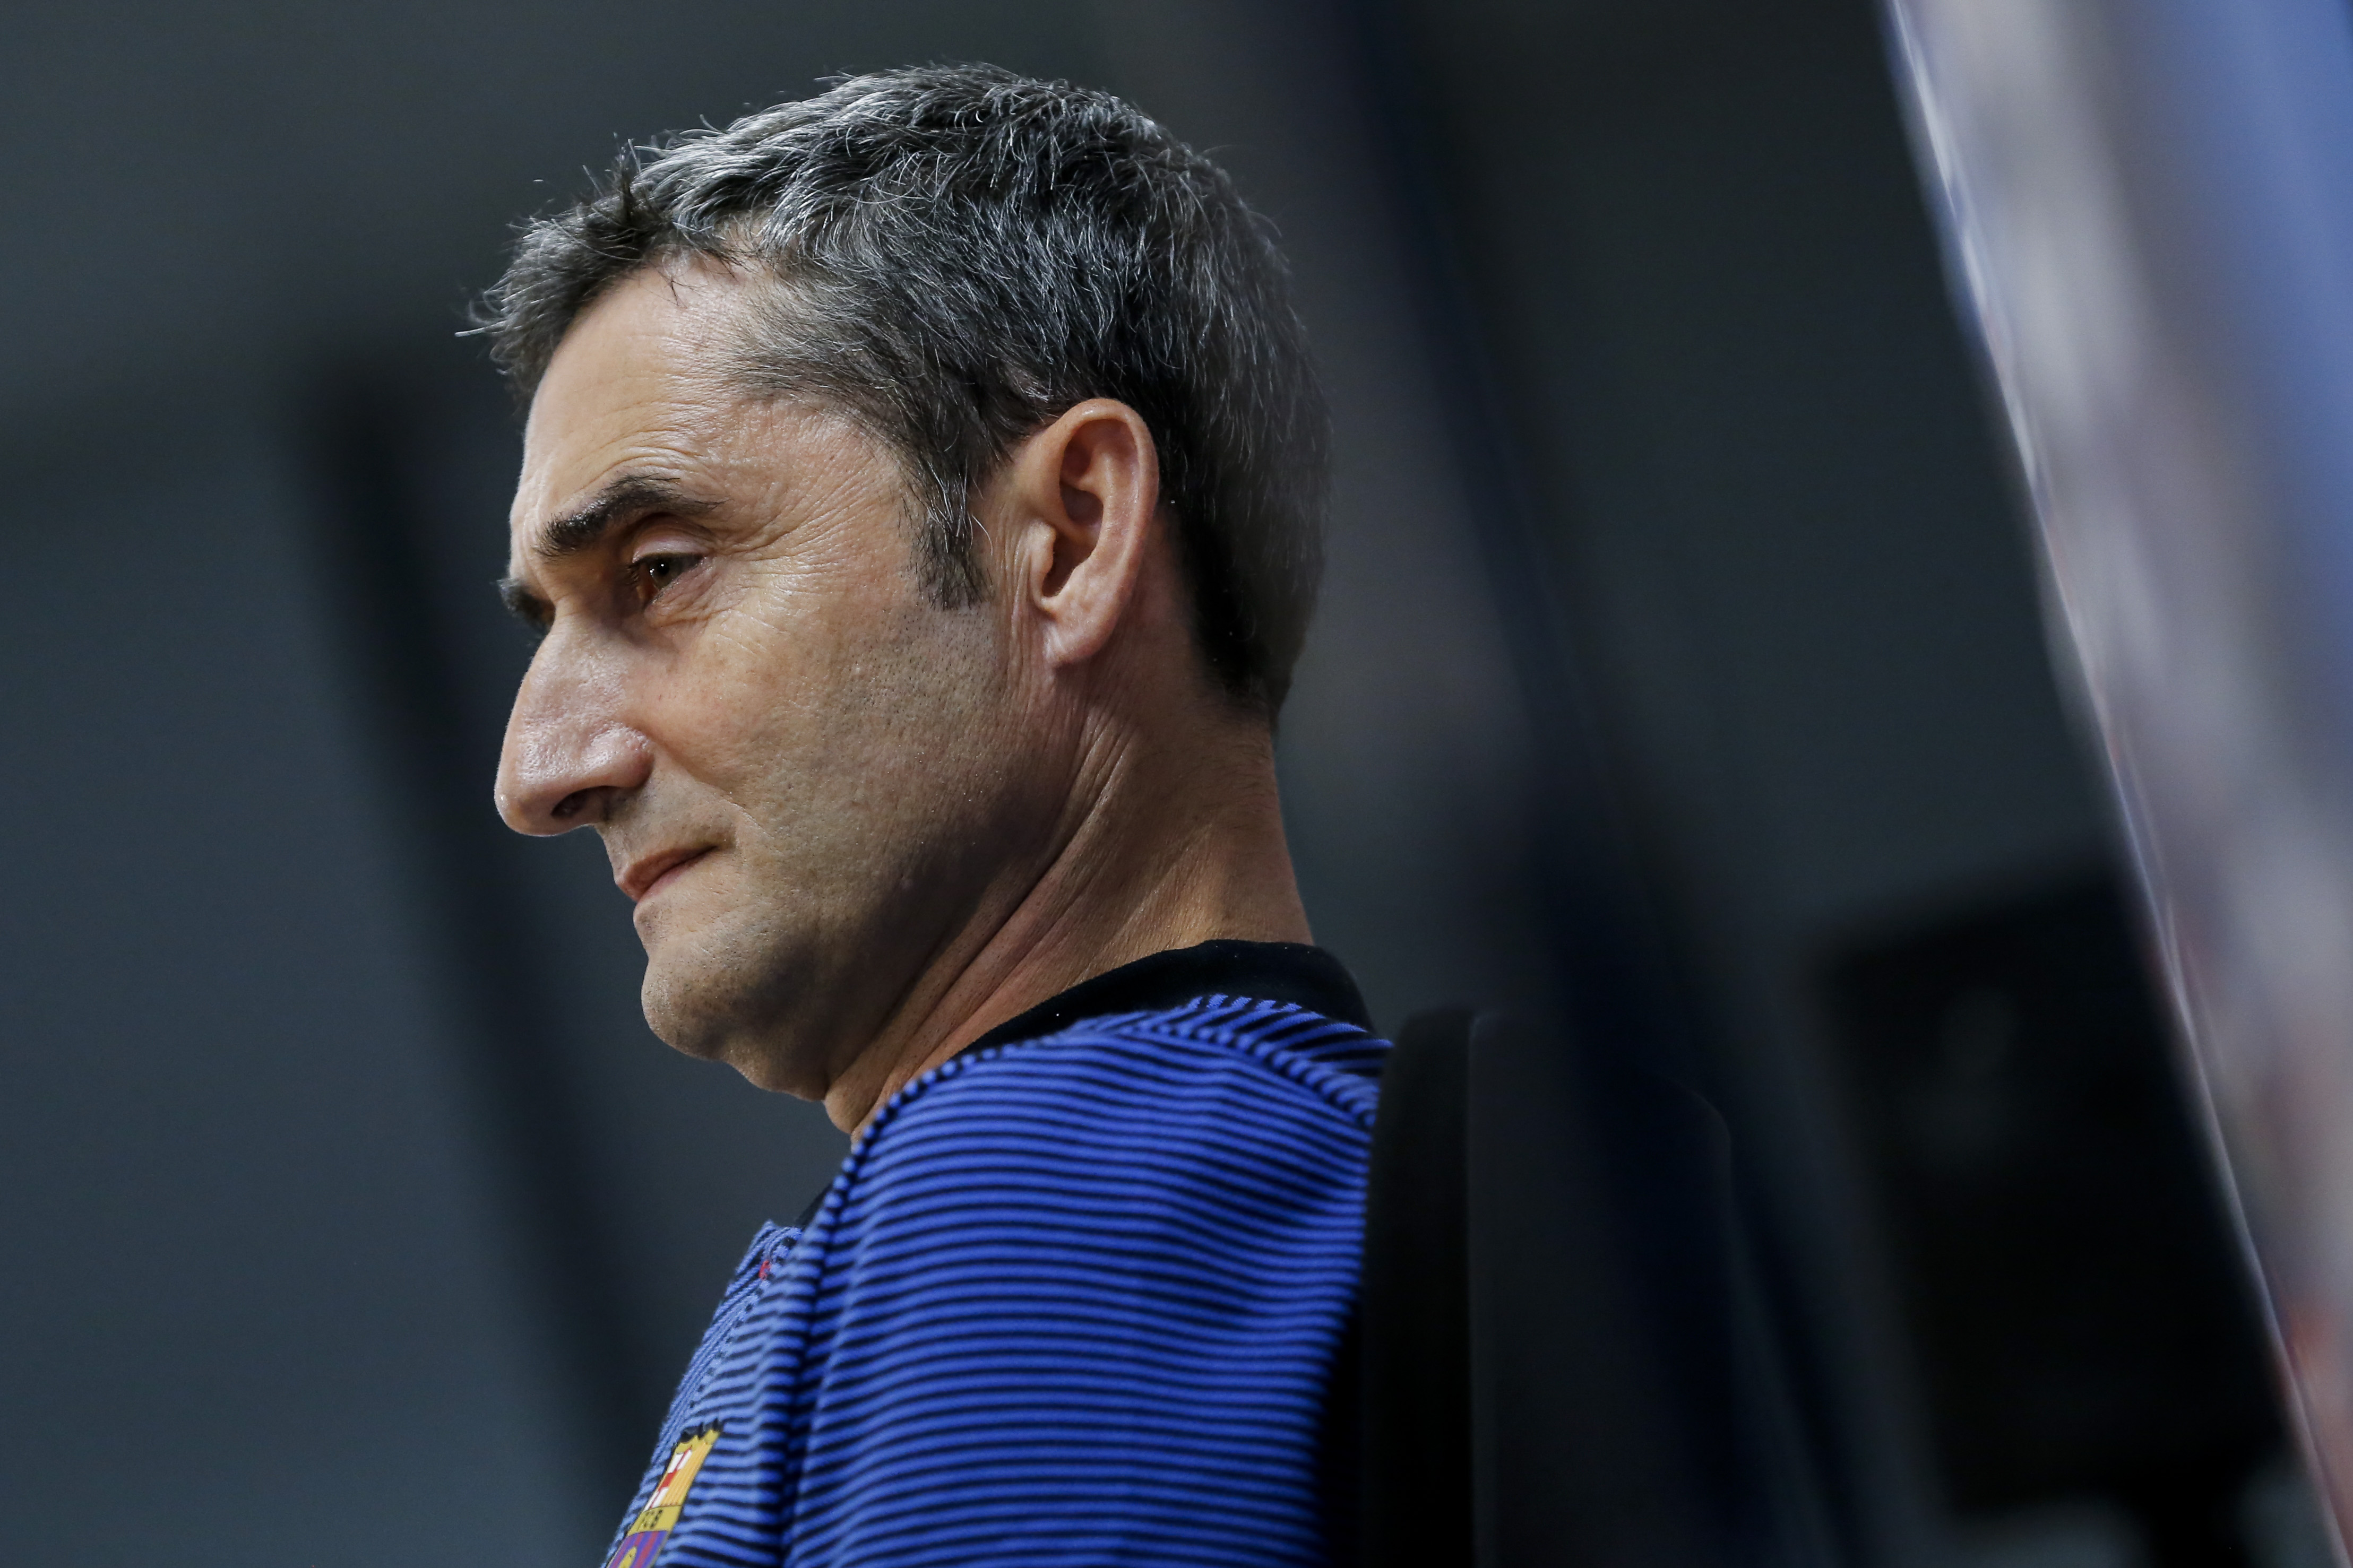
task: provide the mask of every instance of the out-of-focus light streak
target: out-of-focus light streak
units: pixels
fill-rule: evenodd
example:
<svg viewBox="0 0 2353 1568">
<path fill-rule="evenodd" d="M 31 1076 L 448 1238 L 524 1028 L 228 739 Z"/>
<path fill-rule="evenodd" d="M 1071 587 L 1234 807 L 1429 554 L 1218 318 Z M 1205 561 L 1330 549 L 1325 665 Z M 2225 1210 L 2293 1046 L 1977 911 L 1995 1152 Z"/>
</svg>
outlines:
<svg viewBox="0 0 2353 1568">
<path fill-rule="evenodd" d="M 1964 302 L 1975 319 L 2033 502 L 2058 648 L 2105 753 L 2180 1019 L 2278 1331 L 2294 1396 L 2342 1538 L 2353 1521 L 2353 10 L 2338 0 L 1889 0 L 1900 62 Z"/>
</svg>

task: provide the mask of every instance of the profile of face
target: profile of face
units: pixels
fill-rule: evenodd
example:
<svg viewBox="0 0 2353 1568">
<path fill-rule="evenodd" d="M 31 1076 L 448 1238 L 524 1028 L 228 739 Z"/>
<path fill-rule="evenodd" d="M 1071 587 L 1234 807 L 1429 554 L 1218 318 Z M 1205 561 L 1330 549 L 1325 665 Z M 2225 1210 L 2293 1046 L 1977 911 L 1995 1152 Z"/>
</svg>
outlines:
<svg viewBox="0 0 2353 1568">
<path fill-rule="evenodd" d="M 923 587 L 908 489 L 892 453 L 841 416 L 799 403 L 748 397 L 728 374 L 747 284 L 700 266 L 639 272 L 595 303 L 563 340 L 533 401 L 511 531 L 511 595 L 546 632 L 517 696 L 500 767 L 498 804 L 512 826 L 540 835 L 589 826 L 601 835 L 649 957 L 642 998 L 654 1031 L 681 1050 L 729 1062 L 759 1085 L 819 1099 L 937 953 L 1053 835 L 1079 741 L 1039 683 L 1040 662 L 1008 594 L 942 609 Z M 1018 563 L 999 550 L 985 564 L 997 581 Z"/>
</svg>

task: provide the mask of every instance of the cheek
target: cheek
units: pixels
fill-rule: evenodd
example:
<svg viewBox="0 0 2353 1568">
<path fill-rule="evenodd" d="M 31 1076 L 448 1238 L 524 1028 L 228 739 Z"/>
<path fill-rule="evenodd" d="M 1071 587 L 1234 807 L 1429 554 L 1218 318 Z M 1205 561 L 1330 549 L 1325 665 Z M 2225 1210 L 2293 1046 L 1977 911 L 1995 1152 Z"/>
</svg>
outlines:
<svg viewBox="0 0 2353 1568">
<path fill-rule="evenodd" d="M 705 626 L 642 688 L 643 727 L 677 767 L 749 808 L 786 794 L 805 799 L 816 774 L 872 767 L 904 740 L 900 731 L 956 685 L 962 673 L 944 665 L 942 648 L 925 646 L 895 606 L 837 602 L 793 605 L 794 615 L 730 615 Z"/>
<path fill-rule="evenodd" d="M 672 765 L 702 783 L 734 795 L 760 757 L 773 756 L 780 735 L 791 730 L 785 712 L 792 706 L 791 694 L 807 687 L 807 676 L 788 647 L 750 644 L 740 635 L 714 635 L 708 629 L 641 683 L 638 700 L 638 724 Z"/>
<path fill-rule="evenodd" d="M 971 775 L 976 757 L 999 754 L 1008 723 L 1001 618 L 984 605 L 947 612 L 925 603 L 909 574 L 871 560 L 885 541 L 869 540 L 864 550 L 838 549 L 799 563 L 765 564 L 748 573 L 737 596 L 679 642 L 641 688 L 645 730 L 673 766 L 733 802 L 769 830 L 800 837 L 835 826 L 917 807 L 927 792 L 969 793 L 983 784 Z"/>
</svg>

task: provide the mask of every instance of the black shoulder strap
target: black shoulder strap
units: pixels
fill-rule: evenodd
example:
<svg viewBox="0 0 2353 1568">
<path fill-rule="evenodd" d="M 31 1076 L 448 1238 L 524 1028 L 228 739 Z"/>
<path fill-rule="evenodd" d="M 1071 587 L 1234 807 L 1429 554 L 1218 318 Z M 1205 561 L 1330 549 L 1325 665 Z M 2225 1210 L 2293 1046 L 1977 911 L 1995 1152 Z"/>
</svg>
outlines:
<svg viewBox="0 0 2353 1568">
<path fill-rule="evenodd" d="M 1669 1568 L 1744 1568 L 1827 1560 L 1830 1546 L 1812 1525 L 1812 1489 L 1739 1237 L 1725 1126 L 1704 1098 L 1565 1029 L 1532 1027 L 1508 1016 L 1454 1010 L 1419 1016 L 1399 1034 L 1386 1069 L 1371 1150 L 1361 1294 L 1359 1531 L 1354 1561 L 1381 1568 L 1585 1568 L 1611 1562 Z"/>
<path fill-rule="evenodd" d="M 1386 1064 L 1370 1156 L 1361 1304 L 1361 1559 L 1367 1568 L 1457 1568 L 1471 1562 L 1472 1480 L 1466 1172 L 1470 1010 L 1450 1009 L 1416 1016 L 1398 1033 Z"/>
</svg>

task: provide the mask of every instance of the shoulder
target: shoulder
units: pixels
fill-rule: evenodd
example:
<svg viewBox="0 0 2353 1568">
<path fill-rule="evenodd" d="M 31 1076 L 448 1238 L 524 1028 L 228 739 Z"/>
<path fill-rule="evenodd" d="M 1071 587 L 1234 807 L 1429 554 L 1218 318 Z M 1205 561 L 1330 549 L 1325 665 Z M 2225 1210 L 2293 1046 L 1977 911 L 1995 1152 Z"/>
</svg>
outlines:
<svg viewBox="0 0 2353 1568">
<path fill-rule="evenodd" d="M 794 1561 L 871 1562 L 918 1533 L 940 1562 L 1316 1561 L 1317 1458 L 1325 1394 L 1356 1290 L 1375 1068 L 1385 1047 L 1360 1030 L 1292 1008 L 1210 999 L 1174 1010 L 1092 1020 L 1056 1034 L 967 1053 L 896 1095 L 860 1141 L 794 1265 L 806 1306 L 794 1379 L 803 1453 Z"/>
<path fill-rule="evenodd" d="M 1388 1046 L 1363 1030 L 1285 1004 L 1208 995 L 1176 1008 L 1088 1019 L 1055 1034 L 994 1046 L 954 1059 L 896 1096 L 870 1133 L 872 1142 L 926 1142 L 970 1122 L 1084 1128 L 1116 1139 L 1124 1129 L 1158 1142 L 1200 1133 L 1211 1127 L 1266 1133 L 1318 1125 L 1368 1133 L 1377 1100 L 1377 1073 Z"/>
<path fill-rule="evenodd" d="M 1359 1203 L 1385 1043 L 1354 1026 L 1285 1005 L 1209 996 L 1178 1008 L 1088 1020 L 1057 1034 L 996 1046 L 955 1058 L 896 1095 L 868 1131 L 834 1194 L 835 1220 L 853 1231 L 912 1209 L 989 1226 L 1024 1211 L 1034 1224 L 1047 1211 L 1125 1207 L 1132 1216 L 1286 1212 Z"/>
</svg>

